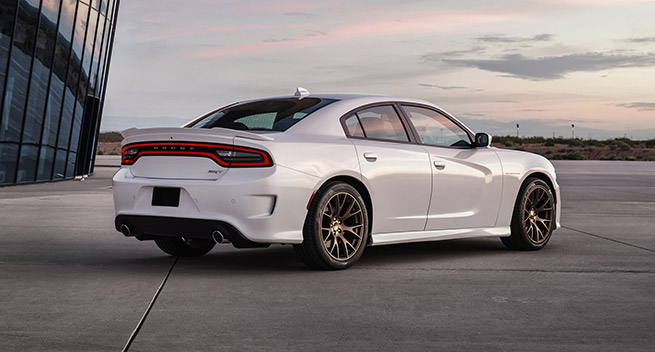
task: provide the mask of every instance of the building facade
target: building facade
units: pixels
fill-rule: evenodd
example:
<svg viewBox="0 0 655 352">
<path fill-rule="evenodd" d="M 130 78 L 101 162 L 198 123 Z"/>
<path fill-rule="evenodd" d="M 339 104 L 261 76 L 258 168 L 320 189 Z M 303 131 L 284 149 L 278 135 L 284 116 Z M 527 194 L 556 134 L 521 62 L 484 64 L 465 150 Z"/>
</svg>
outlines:
<svg viewBox="0 0 655 352">
<path fill-rule="evenodd" d="M 120 0 L 0 0 L 0 185 L 67 179 L 92 173 L 110 60 L 116 19 Z"/>
</svg>

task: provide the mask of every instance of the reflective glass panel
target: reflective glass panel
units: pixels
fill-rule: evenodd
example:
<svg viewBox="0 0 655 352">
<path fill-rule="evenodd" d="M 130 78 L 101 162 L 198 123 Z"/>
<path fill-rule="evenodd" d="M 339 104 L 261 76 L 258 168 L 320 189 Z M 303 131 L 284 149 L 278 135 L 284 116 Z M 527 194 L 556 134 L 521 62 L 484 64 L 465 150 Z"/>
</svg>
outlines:
<svg viewBox="0 0 655 352">
<path fill-rule="evenodd" d="M 0 1 L 0 106 L 3 95 L 6 71 L 9 57 L 9 49 L 11 45 L 11 37 L 14 27 L 14 21 L 16 10 L 16 1 Z M 3 116 L 0 110 L 0 118 Z"/>
<path fill-rule="evenodd" d="M 0 125 L 0 141 L 11 141 L 18 142 L 20 138 L 28 86 L 28 81 L 37 29 L 39 0 L 21 0 L 19 3 L 15 32 L 22 34 L 14 36 L 4 98 L 4 104 L 2 114 L 2 121 Z"/>
<path fill-rule="evenodd" d="M 48 90 L 48 83 L 50 75 L 50 70 L 54 53 L 57 29 L 57 19 L 59 7 L 59 1 L 52 0 L 44 2 L 42 9 L 34 56 L 25 124 L 23 132 L 23 143 L 32 143 L 36 144 L 39 142 L 46 101 Z"/>
<path fill-rule="evenodd" d="M 378 106 L 359 111 L 356 113 L 361 123 L 364 133 L 367 138 L 397 141 L 409 141 L 407 134 L 398 115 L 392 106 Z"/>
<path fill-rule="evenodd" d="M 18 143 L 6 143 L 0 142 L 0 184 L 9 184 L 14 182 L 14 176 L 16 167 L 16 163 L 18 151 Z"/>
<path fill-rule="evenodd" d="M 63 179 L 65 175 L 66 160 L 67 154 L 67 150 L 57 148 L 55 156 L 55 164 L 52 177 L 55 180 L 59 179 Z"/>
<path fill-rule="evenodd" d="M 35 180 L 36 172 L 36 164 L 38 156 L 38 146 L 30 144 L 22 144 L 20 150 L 19 167 L 17 171 L 17 176 L 16 183 L 32 182 Z"/>
<path fill-rule="evenodd" d="M 430 109 L 412 106 L 403 106 L 403 109 L 408 113 L 410 120 L 417 132 L 423 144 L 446 147 L 467 147 L 471 146 L 471 141 L 469 135 L 460 127 L 448 118 L 436 111 Z"/>
<path fill-rule="evenodd" d="M 42 181 L 51 179 L 51 175 L 54 158 L 54 148 L 50 146 L 42 146 L 40 151 L 37 172 L 37 181 Z"/>
</svg>

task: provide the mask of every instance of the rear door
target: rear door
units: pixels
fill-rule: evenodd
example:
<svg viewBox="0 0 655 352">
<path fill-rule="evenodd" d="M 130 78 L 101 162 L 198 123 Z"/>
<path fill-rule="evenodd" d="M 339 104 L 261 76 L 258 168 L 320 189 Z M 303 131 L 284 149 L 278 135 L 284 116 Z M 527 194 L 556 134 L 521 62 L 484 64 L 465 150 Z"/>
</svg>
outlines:
<svg viewBox="0 0 655 352">
<path fill-rule="evenodd" d="M 425 229 L 426 215 L 430 200 L 431 180 L 431 173 L 429 156 L 421 145 L 414 144 L 400 119 L 395 106 L 391 104 L 383 104 L 366 107 L 347 116 L 343 120 L 344 127 L 356 148 L 362 175 L 372 197 L 373 219 L 372 233 L 376 234 L 394 232 L 421 231 Z"/>
<path fill-rule="evenodd" d="M 432 196 L 427 218 L 426 230 L 436 230 L 491 227 L 495 226 L 501 200 L 502 186 L 502 169 L 497 154 L 490 148 L 473 148 L 471 137 L 462 127 L 446 116 L 435 110 L 423 106 L 403 105 L 403 110 L 429 155 L 432 172 Z"/>
</svg>

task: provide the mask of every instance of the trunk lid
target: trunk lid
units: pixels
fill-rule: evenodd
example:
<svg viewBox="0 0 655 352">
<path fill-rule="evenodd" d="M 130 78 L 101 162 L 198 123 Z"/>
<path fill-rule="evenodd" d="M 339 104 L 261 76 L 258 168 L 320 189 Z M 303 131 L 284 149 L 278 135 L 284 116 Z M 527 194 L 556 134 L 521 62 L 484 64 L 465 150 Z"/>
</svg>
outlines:
<svg viewBox="0 0 655 352">
<path fill-rule="evenodd" d="M 178 150 L 184 147 L 188 150 L 190 145 L 196 144 L 195 148 L 198 148 L 198 144 L 212 144 L 230 146 L 234 145 L 234 138 L 238 137 L 258 141 L 269 141 L 274 139 L 269 136 L 243 131 L 220 128 L 204 129 L 182 128 L 156 128 L 140 129 L 132 128 L 122 132 L 123 138 L 122 147 L 129 145 L 149 145 L 156 144 L 157 148 L 170 150 L 174 148 Z M 204 155 L 142 155 L 128 168 L 135 177 L 171 179 L 217 180 L 227 172 L 228 168 L 222 166 L 211 158 Z"/>
</svg>

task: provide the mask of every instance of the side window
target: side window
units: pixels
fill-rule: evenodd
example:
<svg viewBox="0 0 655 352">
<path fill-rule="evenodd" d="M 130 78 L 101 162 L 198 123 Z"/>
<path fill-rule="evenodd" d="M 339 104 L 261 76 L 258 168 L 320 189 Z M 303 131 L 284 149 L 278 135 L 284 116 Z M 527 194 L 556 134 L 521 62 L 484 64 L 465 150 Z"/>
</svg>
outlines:
<svg viewBox="0 0 655 352">
<path fill-rule="evenodd" d="M 407 113 L 423 144 L 446 147 L 455 146 L 460 146 L 462 147 L 471 146 L 471 141 L 469 135 L 460 127 L 448 118 L 437 112 L 430 109 L 412 106 L 402 106 Z"/>
<path fill-rule="evenodd" d="M 362 130 L 361 126 L 357 117 L 354 113 L 353 115 L 351 115 L 345 119 L 345 124 L 349 135 L 355 137 L 365 137 Z"/>
<path fill-rule="evenodd" d="M 408 136 L 397 113 L 392 106 L 379 106 L 362 110 L 355 114 L 359 119 L 364 134 L 366 138 L 389 140 L 396 141 L 409 141 Z"/>
</svg>

